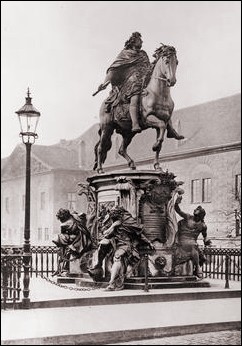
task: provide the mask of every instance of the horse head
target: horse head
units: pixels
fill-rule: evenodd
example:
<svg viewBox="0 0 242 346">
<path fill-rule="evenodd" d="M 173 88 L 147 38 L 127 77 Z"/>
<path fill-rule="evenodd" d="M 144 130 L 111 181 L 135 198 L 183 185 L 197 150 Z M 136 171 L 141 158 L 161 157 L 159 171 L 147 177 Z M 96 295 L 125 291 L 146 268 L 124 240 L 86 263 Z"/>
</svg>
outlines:
<svg viewBox="0 0 242 346">
<path fill-rule="evenodd" d="M 162 79 L 166 81 L 168 87 L 173 86 L 175 85 L 176 81 L 176 71 L 178 63 L 177 57 L 176 54 L 176 49 L 172 46 L 170 46 L 162 44 L 162 46 L 156 49 L 154 54 L 153 55 L 154 59 L 156 60 L 152 63 L 154 64 L 154 68 L 153 73 L 154 73 L 156 78 L 158 78 Z"/>
</svg>

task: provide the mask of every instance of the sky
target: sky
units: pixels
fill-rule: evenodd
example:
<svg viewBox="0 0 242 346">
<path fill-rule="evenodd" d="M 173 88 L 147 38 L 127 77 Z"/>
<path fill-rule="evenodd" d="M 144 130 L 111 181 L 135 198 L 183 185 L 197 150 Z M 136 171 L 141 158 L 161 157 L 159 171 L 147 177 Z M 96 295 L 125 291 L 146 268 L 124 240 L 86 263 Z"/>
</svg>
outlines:
<svg viewBox="0 0 242 346">
<path fill-rule="evenodd" d="M 25 103 L 26 92 L 29 86 L 34 107 L 40 111 L 41 115 L 37 130 L 38 137 L 35 144 L 44 145 L 52 145 L 63 139 L 74 139 L 78 137 L 94 124 L 99 122 L 99 109 L 102 102 L 108 95 L 110 87 L 93 97 L 93 93 L 104 80 L 107 69 L 122 49 L 126 40 L 136 31 L 142 33 L 143 47 L 152 62 L 152 55 L 161 42 L 176 47 L 179 64 L 177 70 L 177 82 L 170 92 L 175 104 L 175 110 L 240 93 L 241 77 L 241 1 L 235 1 L 24 1 L 1 1 L 1 136 L 1 158 L 8 156 L 21 141 L 19 137 L 20 128 L 16 113 Z"/>
</svg>

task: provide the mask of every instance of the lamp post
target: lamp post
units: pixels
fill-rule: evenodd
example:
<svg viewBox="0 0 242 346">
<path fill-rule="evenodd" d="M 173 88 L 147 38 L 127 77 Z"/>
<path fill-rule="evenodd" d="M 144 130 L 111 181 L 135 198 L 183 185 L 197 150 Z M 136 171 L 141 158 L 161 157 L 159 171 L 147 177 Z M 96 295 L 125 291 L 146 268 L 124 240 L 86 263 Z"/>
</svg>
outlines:
<svg viewBox="0 0 242 346">
<path fill-rule="evenodd" d="M 31 166 L 31 147 L 37 137 L 36 129 L 40 115 L 40 112 L 35 109 L 32 104 L 29 89 L 28 89 L 27 93 L 26 102 L 24 106 L 15 112 L 18 116 L 21 130 L 20 135 L 22 137 L 22 141 L 26 147 L 26 178 L 25 201 L 25 215 L 24 234 L 23 257 L 24 274 L 23 283 L 23 293 L 22 306 L 25 310 L 30 308 L 29 290 L 30 275 L 29 277 L 30 261 L 31 257 L 30 244 L 30 188 Z"/>
</svg>

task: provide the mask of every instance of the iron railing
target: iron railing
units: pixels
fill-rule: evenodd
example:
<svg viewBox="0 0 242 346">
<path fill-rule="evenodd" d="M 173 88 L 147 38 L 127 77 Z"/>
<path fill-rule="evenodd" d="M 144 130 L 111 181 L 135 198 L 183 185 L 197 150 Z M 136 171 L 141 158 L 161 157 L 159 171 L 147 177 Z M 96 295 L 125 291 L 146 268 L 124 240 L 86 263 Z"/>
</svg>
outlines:
<svg viewBox="0 0 242 346">
<path fill-rule="evenodd" d="M 7 302 L 12 302 L 14 308 L 15 308 L 16 302 L 20 300 L 21 284 L 20 279 L 21 281 L 22 264 L 23 256 L 16 254 L 10 254 L 6 255 L 2 254 L 1 257 L 1 305 L 5 310 Z"/>
<path fill-rule="evenodd" d="M 229 280 L 237 281 L 241 281 L 241 249 L 237 248 L 215 248 L 205 247 L 204 252 L 206 257 L 206 261 L 203 266 L 203 272 L 205 277 L 217 279 L 225 279 L 227 274 Z"/>
<path fill-rule="evenodd" d="M 2 307 L 5 308 L 8 301 L 12 302 L 14 306 L 20 299 L 23 271 L 23 257 L 22 248 L 18 247 L 1 247 L 1 297 Z M 203 266 L 204 277 L 207 277 L 217 279 L 225 279 L 228 286 L 228 280 L 241 281 L 241 249 L 235 248 L 215 248 L 205 247 L 204 252 L 206 257 L 206 261 Z M 59 255 L 58 247 L 52 246 L 32 246 L 31 249 L 30 274 L 31 277 L 40 275 L 44 275 L 48 276 L 54 273 L 58 267 Z"/>
<path fill-rule="evenodd" d="M 30 272 L 31 278 L 34 274 L 37 278 L 38 274 L 42 274 L 48 276 L 52 274 L 56 271 L 58 267 L 59 255 L 59 251 L 57 247 L 55 246 L 33 246 L 32 245 L 31 250 L 32 255 L 30 263 Z"/>
<path fill-rule="evenodd" d="M 22 247 L 12 246 L 2 246 L 1 249 L 1 307 L 6 310 L 7 303 L 11 303 L 12 307 L 15 308 L 17 302 L 20 301 L 23 282 L 23 272 L 24 274 L 23 260 L 24 256 Z M 54 246 L 31 246 L 30 273 L 30 277 L 36 276 L 36 277 L 40 274 L 48 276 L 54 273 L 54 272 L 58 266 L 59 255 L 58 252 L 58 248 Z"/>
</svg>

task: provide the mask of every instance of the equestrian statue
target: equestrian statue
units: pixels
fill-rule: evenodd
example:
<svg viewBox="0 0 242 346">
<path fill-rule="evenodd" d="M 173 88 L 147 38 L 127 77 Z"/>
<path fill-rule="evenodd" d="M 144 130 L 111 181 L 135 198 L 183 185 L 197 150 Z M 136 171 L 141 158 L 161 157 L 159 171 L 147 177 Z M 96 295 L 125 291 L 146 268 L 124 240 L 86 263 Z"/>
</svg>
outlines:
<svg viewBox="0 0 242 346">
<path fill-rule="evenodd" d="M 166 130 L 168 138 L 174 138 L 178 140 L 184 139 L 184 136 L 178 134 L 172 125 L 171 118 L 174 107 L 174 103 L 170 94 L 170 88 L 176 84 L 176 71 L 178 62 L 176 54 L 176 49 L 172 46 L 162 44 L 155 52 L 152 56 L 156 59 L 151 64 L 145 51 L 141 50 L 142 44 L 141 33 L 135 32 L 125 44 L 124 48 L 107 71 L 106 77 L 104 83 L 99 86 L 97 91 L 92 95 L 94 96 L 99 92 L 107 87 L 111 82 L 112 88 L 108 97 L 101 105 L 100 116 L 99 140 L 95 147 L 95 163 L 93 169 L 99 173 L 103 173 L 103 165 L 107 156 L 107 152 L 111 149 L 112 143 L 111 138 L 114 130 L 123 137 L 118 153 L 126 159 L 130 168 L 135 169 L 136 167 L 134 162 L 127 152 L 127 148 L 135 135 L 149 128 L 155 128 L 157 136 L 156 141 L 151 148 L 155 153 L 154 166 L 155 170 L 161 170 L 159 162 L 159 157 Z"/>
</svg>

